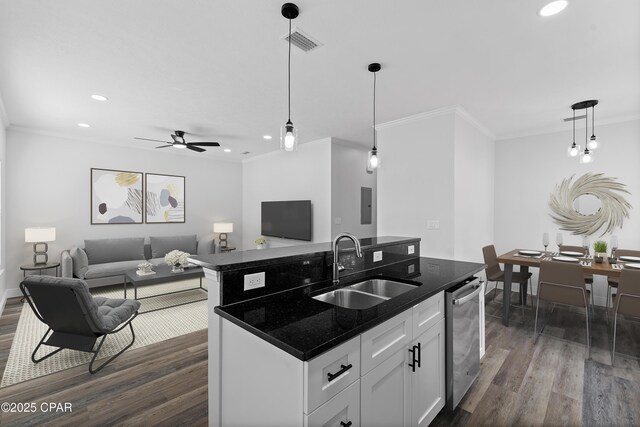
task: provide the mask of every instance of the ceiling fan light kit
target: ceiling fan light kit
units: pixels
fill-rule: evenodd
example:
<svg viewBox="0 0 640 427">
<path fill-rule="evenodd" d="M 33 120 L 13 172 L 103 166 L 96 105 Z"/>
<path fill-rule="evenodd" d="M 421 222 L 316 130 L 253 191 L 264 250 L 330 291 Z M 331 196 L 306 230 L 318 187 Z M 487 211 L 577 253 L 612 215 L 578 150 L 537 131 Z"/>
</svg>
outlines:
<svg viewBox="0 0 640 427">
<path fill-rule="evenodd" d="M 288 121 L 281 127 L 280 138 L 280 149 L 286 151 L 295 151 L 298 147 L 298 132 L 291 120 L 291 29 L 292 31 L 291 21 L 299 15 L 299 9 L 294 3 L 284 3 L 281 8 L 281 13 L 283 17 L 289 21 L 288 54 Z"/>
<path fill-rule="evenodd" d="M 137 137 L 133 138 L 135 139 L 148 141 L 159 142 L 166 144 L 155 148 L 166 148 L 171 147 L 179 149 L 188 149 L 192 151 L 201 152 L 207 151 L 200 146 L 214 147 L 218 147 L 221 145 L 217 142 L 186 142 L 184 136 L 187 132 L 176 129 L 175 133 L 170 135 L 173 141 L 164 141 L 160 140 Z"/>
</svg>

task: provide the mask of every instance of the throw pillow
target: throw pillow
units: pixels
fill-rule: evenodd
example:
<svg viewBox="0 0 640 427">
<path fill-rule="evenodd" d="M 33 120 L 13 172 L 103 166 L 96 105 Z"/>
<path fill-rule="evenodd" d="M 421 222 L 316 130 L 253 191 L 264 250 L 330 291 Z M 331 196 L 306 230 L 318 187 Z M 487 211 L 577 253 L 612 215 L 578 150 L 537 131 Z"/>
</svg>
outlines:
<svg viewBox="0 0 640 427">
<path fill-rule="evenodd" d="M 70 250 L 70 255 L 73 261 L 73 273 L 77 278 L 84 279 L 86 273 L 88 269 L 88 258 L 86 253 L 83 249 L 76 247 L 72 247 Z"/>
</svg>

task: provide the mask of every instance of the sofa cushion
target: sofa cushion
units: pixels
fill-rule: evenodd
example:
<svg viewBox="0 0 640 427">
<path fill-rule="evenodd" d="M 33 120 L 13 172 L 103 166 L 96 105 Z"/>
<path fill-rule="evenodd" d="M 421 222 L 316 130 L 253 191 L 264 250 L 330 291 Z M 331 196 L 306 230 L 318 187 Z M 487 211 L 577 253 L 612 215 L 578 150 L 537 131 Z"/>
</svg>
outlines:
<svg viewBox="0 0 640 427">
<path fill-rule="evenodd" d="M 97 264 L 90 264 L 85 275 L 85 279 L 92 279 L 112 276 L 124 274 L 128 270 L 137 269 L 138 264 L 145 262 L 147 260 L 141 259 L 136 260 L 112 262 Z"/>
<path fill-rule="evenodd" d="M 214 243 L 213 238 L 212 236 L 205 236 L 198 241 L 197 250 L 197 255 L 206 255 L 214 253 L 214 249 L 213 247 Z"/>
<path fill-rule="evenodd" d="M 157 258 L 164 257 L 169 252 L 173 250 L 179 250 L 191 254 L 196 254 L 197 248 L 197 236 L 195 235 L 171 236 L 154 236 L 150 237 L 151 251 L 151 258 Z"/>
<path fill-rule="evenodd" d="M 76 278 L 84 279 L 89 265 L 88 260 L 87 254 L 83 249 L 76 247 L 72 247 L 69 253 L 73 261 L 73 273 Z"/>
<path fill-rule="evenodd" d="M 89 265 L 123 261 L 136 260 L 144 259 L 144 238 L 139 238 L 96 239 L 92 240 L 85 240 L 85 249 L 88 259 Z"/>
</svg>

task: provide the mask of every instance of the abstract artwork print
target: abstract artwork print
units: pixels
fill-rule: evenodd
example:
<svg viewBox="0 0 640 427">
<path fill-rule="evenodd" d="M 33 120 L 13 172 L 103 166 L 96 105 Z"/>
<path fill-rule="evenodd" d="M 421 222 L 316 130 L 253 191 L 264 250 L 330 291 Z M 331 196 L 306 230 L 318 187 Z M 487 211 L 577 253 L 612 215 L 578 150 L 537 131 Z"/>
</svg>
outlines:
<svg viewBox="0 0 640 427">
<path fill-rule="evenodd" d="M 143 176 L 142 172 L 137 172 L 91 168 L 91 224 L 142 224 L 143 197 Z"/>
<path fill-rule="evenodd" d="M 145 173 L 146 183 L 146 205 L 145 209 L 146 217 L 146 223 L 185 223 L 185 176 L 180 176 Z"/>
</svg>

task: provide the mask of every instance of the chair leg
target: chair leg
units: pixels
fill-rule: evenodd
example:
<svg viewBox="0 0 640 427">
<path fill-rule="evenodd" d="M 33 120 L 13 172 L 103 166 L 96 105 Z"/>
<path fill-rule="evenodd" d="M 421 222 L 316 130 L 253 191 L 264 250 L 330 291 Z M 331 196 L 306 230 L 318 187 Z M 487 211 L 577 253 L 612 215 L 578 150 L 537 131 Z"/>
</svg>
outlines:
<svg viewBox="0 0 640 427">
<path fill-rule="evenodd" d="M 591 339 L 590 334 L 590 324 L 589 320 L 590 314 L 589 306 L 587 304 L 585 307 L 586 325 L 586 329 L 587 347 L 588 359 L 592 358 L 591 357 L 591 347 L 590 343 Z"/>
<path fill-rule="evenodd" d="M 606 300 L 606 305 L 605 309 L 606 317 L 607 324 L 609 324 L 609 305 L 610 301 L 612 298 L 612 288 L 609 284 L 608 286 Z"/>
<path fill-rule="evenodd" d="M 63 350 L 63 348 L 59 348 L 56 350 L 38 359 L 35 358 L 36 353 L 43 344 L 45 340 L 51 331 L 51 328 L 49 328 L 44 335 L 34 350 L 31 356 L 31 360 L 36 364 L 52 356 L 62 350 Z"/>
<path fill-rule="evenodd" d="M 613 326 L 613 335 L 612 350 L 611 359 L 612 367 L 614 366 L 615 352 L 616 335 L 617 317 L 617 312 L 614 313 Z"/>
<path fill-rule="evenodd" d="M 96 350 L 95 349 L 94 355 L 89 365 L 89 373 L 93 374 L 99 371 L 108 364 L 130 347 L 134 344 L 135 338 L 135 333 L 131 321 L 129 321 L 129 325 L 132 335 L 132 339 L 130 343 L 121 350 L 95 369 L 94 370 L 93 365 L 102 346 L 106 338 L 107 334 L 103 336 Z"/>
<path fill-rule="evenodd" d="M 537 324 L 539 308 L 539 301 L 540 303 L 539 297 L 537 300 L 535 313 L 534 330 L 534 343 L 536 343 L 539 336 L 537 333 Z"/>
</svg>

